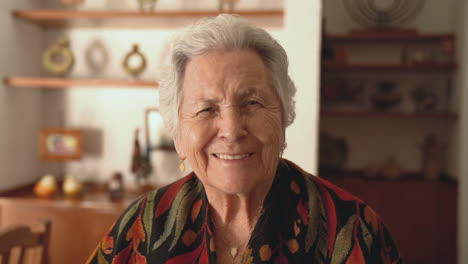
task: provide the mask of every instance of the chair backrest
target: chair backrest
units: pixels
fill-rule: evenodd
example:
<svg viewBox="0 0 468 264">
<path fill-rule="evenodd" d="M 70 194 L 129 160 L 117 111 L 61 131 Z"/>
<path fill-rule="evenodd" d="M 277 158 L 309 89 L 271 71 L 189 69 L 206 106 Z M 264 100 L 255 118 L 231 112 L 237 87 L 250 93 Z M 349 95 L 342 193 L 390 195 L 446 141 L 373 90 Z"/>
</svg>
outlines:
<svg viewBox="0 0 468 264">
<path fill-rule="evenodd" d="M 48 264 L 48 256 L 49 258 L 48 250 L 50 235 L 51 225 L 50 221 L 46 220 L 44 222 L 44 231 L 40 232 L 32 232 L 31 228 L 27 226 L 23 225 L 13 226 L 5 228 L 0 231 L 0 254 L 2 259 L 1 264 L 10 264 L 10 259 L 13 248 L 18 248 L 19 252 L 18 263 L 23 263 L 25 254 L 25 249 L 30 248 L 42 247 L 42 252 L 39 264 Z"/>
</svg>

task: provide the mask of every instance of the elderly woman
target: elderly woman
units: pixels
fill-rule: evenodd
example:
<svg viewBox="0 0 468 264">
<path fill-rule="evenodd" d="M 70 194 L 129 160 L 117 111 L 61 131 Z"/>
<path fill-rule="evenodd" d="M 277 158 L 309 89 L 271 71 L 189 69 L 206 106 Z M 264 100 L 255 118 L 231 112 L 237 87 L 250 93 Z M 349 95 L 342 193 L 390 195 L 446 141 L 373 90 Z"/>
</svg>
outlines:
<svg viewBox="0 0 468 264">
<path fill-rule="evenodd" d="M 149 193 L 131 205 L 103 239 L 88 263 L 331 263 L 400 263 L 401 259 L 387 230 L 375 212 L 360 200 L 327 182 L 304 171 L 293 163 L 280 157 L 285 147 L 285 129 L 295 120 L 294 101 L 295 87 L 288 74 L 288 60 L 284 49 L 265 31 L 234 15 L 221 15 L 215 18 L 205 19 L 192 26 L 174 41 L 171 57 L 171 70 L 161 81 L 160 108 L 168 128 L 172 131 L 177 152 L 181 160 L 189 163 L 193 172 L 172 184 Z"/>
</svg>

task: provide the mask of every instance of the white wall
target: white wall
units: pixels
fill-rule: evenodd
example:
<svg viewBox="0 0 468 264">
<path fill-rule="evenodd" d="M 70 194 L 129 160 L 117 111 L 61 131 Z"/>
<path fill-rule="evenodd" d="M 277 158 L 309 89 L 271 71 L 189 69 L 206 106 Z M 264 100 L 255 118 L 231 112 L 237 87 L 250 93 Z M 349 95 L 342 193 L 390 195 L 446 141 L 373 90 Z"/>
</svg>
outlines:
<svg viewBox="0 0 468 264">
<path fill-rule="evenodd" d="M 291 70 L 291 76 L 298 89 L 296 97 L 296 121 L 286 130 L 288 147 L 285 152 L 284 157 L 289 159 L 295 162 L 309 172 L 316 173 L 317 169 L 317 148 L 319 96 L 319 69 L 321 33 L 321 24 L 322 12 L 321 1 L 293 0 L 285 2 L 286 12 L 285 27 L 279 39 L 282 41 L 290 59 Z"/>
<path fill-rule="evenodd" d="M 144 128 L 144 109 L 158 105 L 158 94 L 156 90 L 134 89 L 110 89 L 76 87 L 72 89 L 45 92 L 46 116 L 45 125 L 57 126 L 63 114 L 66 127 L 83 129 L 92 136 L 85 136 L 93 143 L 95 151 L 89 153 L 80 161 L 67 163 L 66 171 L 81 179 L 91 179 L 105 182 L 115 170 L 124 173 L 126 182 L 133 182 L 129 168 L 133 141 L 133 132 L 136 127 Z M 284 6 L 285 12 L 284 27 L 267 29 L 281 42 L 290 56 L 291 74 L 298 88 L 297 99 L 297 120 L 287 131 L 288 148 L 283 156 L 296 162 L 307 170 L 315 173 L 316 169 L 318 89 L 318 75 L 321 7 L 319 1 L 276 1 L 257 0 L 255 1 L 240 1 L 238 9 L 261 8 L 280 8 Z M 149 66 L 140 79 L 153 80 L 157 78 L 157 67 L 163 62 L 169 36 L 180 29 L 163 26 L 150 29 L 141 29 L 75 28 L 65 32 L 48 32 L 46 41 L 47 45 L 55 41 L 60 35 L 65 34 L 70 38 L 76 58 L 76 64 L 71 75 L 76 77 L 93 76 L 83 59 L 86 48 L 93 40 L 98 39 L 103 42 L 110 55 L 110 62 L 107 68 L 101 73 L 99 77 L 129 79 L 128 75 L 121 69 L 121 59 L 134 43 L 140 43 L 141 51 L 146 54 Z M 152 157 L 156 168 L 155 174 L 152 178 L 153 182 L 166 183 L 179 176 L 177 155 L 173 153 L 157 153 Z M 161 0 L 156 7 L 161 10 L 196 9 L 212 9 L 217 7 L 214 1 L 167 1 Z M 86 10 L 110 8 L 110 1 L 88 1 L 81 8 Z M 137 8 L 134 1 L 124 0 L 112 0 L 112 8 L 132 10 Z M 57 168 L 48 165 L 47 169 L 57 172 Z M 141 143 L 144 143 L 144 136 L 140 135 Z"/>
<path fill-rule="evenodd" d="M 41 119 L 41 90 L 8 88 L 0 82 L 0 191 L 16 186 L 29 183 L 38 177 L 42 173 L 38 157 L 38 136 Z M 14 8 L 37 7 L 41 1 L 26 0 L 0 1 L 0 32 L 2 32 L 2 43 L 0 51 L 0 74 L 2 78 L 12 74 L 34 74 L 38 72 L 39 54 L 42 38 L 38 29 L 22 22 L 13 19 L 10 13 Z"/>
</svg>

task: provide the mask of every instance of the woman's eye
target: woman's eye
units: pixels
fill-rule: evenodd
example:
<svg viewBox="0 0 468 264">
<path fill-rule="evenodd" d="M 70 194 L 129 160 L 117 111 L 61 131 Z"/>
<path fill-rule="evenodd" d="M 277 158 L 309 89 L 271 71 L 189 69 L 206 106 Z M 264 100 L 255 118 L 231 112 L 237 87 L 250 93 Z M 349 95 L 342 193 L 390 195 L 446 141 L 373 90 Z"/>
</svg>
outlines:
<svg viewBox="0 0 468 264">
<path fill-rule="evenodd" d="M 215 112 L 213 111 L 216 110 L 212 107 L 208 107 L 206 108 L 205 108 L 198 112 L 198 114 L 207 113 Z"/>
<path fill-rule="evenodd" d="M 259 103 L 260 102 L 253 100 L 251 100 L 247 102 L 247 105 L 258 105 Z"/>
</svg>

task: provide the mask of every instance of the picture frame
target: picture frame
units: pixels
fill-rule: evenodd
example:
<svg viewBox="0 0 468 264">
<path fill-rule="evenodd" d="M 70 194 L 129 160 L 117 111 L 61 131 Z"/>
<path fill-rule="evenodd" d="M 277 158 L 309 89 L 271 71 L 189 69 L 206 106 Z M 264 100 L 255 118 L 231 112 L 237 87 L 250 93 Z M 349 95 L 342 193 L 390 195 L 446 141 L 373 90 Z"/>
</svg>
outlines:
<svg viewBox="0 0 468 264">
<path fill-rule="evenodd" d="M 40 148 L 40 159 L 48 161 L 61 161 L 76 160 L 81 159 L 83 146 L 83 134 L 81 130 L 69 129 L 51 129 L 48 128 L 40 130 L 40 134 L 39 146 Z"/>
<path fill-rule="evenodd" d="M 164 125 L 163 120 L 158 108 L 154 107 L 150 107 L 145 110 L 145 133 L 146 143 L 149 151 L 156 150 L 162 150 L 171 151 L 175 150 L 174 143 L 171 136 L 167 131 Z"/>
</svg>

